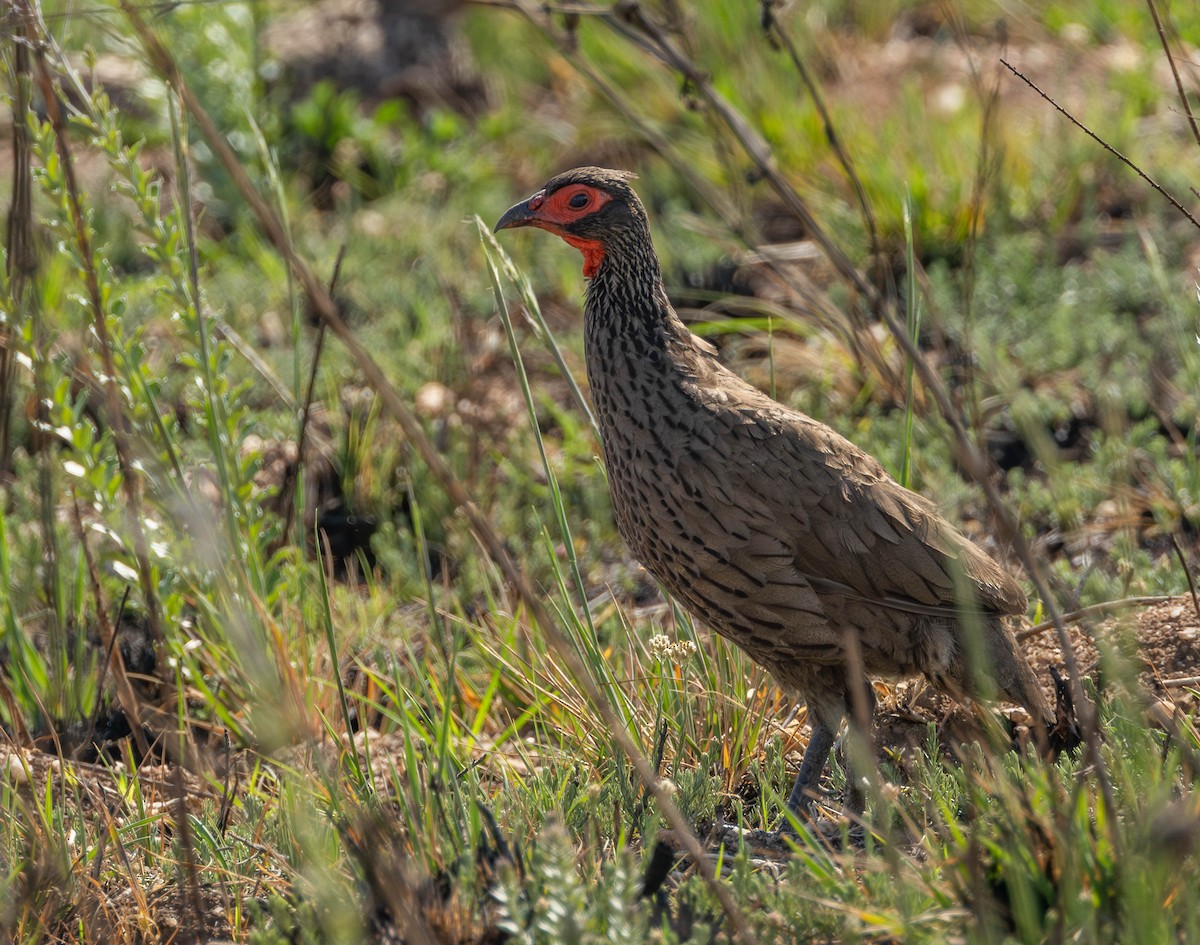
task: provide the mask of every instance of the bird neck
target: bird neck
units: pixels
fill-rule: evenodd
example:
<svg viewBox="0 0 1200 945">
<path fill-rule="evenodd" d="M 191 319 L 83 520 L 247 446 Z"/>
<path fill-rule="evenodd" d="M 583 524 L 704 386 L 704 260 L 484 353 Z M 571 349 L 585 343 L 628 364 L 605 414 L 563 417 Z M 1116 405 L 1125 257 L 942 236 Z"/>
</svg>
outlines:
<svg viewBox="0 0 1200 945">
<path fill-rule="evenodd" d="M 590 347 L 600 346 L 609 351 L 622 339 L 627 343 L 618 345 L 622 350 L 632 344 L 634 352 L 622 351 L 621 357 L 653 347 L 661 350 L 666 342 L 667 321 L 674 316 L 662 283 L 659 264 L 653 253 L 626 253 L 618 246 L 609 246 L 601 263 L 588 283 L 585 305 L 585 335 Z"/>
<path fill-rule="evenodd" d="M 692 334 L 672 308 L 662 283 L 656 257 L 647 264 L 643 255 L 632 262 L 610 251 L 588 286 L 585 308 L 585 354 L 590 388 L 601 425 L 602 439 L 608 439 L 614 426 L 622 426 L 630 410 L 643 409 L 629 398 L 643 402 L 654 391 L 679 391 L 686 379 L 710 375 L 717 367 L 712 348 Z"/>
</svg>

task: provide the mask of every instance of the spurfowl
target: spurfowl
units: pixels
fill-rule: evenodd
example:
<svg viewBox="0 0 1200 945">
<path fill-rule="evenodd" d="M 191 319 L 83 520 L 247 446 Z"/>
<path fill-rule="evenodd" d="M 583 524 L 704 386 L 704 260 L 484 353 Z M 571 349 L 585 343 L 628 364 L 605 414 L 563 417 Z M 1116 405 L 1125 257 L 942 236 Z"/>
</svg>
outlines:
<svg viewBox="0 0 1200 945">
<path fill-rule="evenodd" d="M 711 628 L 734 642 L 807 702 L 813 731 L 787 805 L 798 813 L 811 813 L 811 800 L 842 721 L 852 706 L 874 703 L 865 676 L 904 677 L 924 674 L 935 687 L 959 699 L 976 694 L 982 678 L 996 694 L 1024 706 L 1039 723 L 1052 719 L 1040 689 L 1004 618 L 1024 612 L 1026 600 L 1021 588 L 999 565 L 940 516 L 931 502 L 897 484 L 876 460 L 828 427 L 771 399 L 720 364 L 712 347 L 688 331 L 667 299 L 644 208 L 624 172 L 584 166 L 556 176 L 534 195 L 505 212 L 495 229 L 532 225 L 552 232 L 582 252 L 587 286 L 585 310 L 586 364 L 619 531 L 634 553 L 662 585 Z"/>
</svg>

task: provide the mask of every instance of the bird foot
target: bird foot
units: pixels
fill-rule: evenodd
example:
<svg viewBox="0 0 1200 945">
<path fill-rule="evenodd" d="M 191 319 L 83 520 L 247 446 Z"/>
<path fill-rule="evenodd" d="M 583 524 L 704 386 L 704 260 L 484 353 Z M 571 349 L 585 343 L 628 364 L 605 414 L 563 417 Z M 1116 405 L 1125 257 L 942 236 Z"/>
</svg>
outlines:
<svg viewBox="0 0 1200 945">
<path fill-rule="evenodd" d="M 758 859 L 781 860 L 790 857 L 796 845 L 796 836 L 780 830 L 744 829 L 728 824 L 715 824 L 709 840 L 712 846 L 729 854 L 735 854 L 744 851 L 752 858 Z"/>
<path fill-rule="evenodd" d="M 795 844 L 802 842 L 805 837 L 814 839 L 824 846 L 831 849 L 842 849 L 844 839 L 850 848 L 861 849 L 865 846 L 866 828 L 859 815 L 851 814 L 843 817 L 807 817 L 800 821 L 800 833 L 797 832 L 790 819 L 785 818 L 775 832 Z"/>
<path fill-rule="evenodd" d="M 745 850 L 751 857 L 769 859 L 785 859 L 798 847 L 813 842 L 827 850 L 860 849 L 864 848 L 866 830 L 861 821 L 854 819 L 819 817 L 801 818 L 798 831 L 790 819 L 785 818 L 775 830 L 744 829 L 728 824 L 715 824 L 710 835 L 710 844 L 729 853 L 738 853 Z"/>
</svg>

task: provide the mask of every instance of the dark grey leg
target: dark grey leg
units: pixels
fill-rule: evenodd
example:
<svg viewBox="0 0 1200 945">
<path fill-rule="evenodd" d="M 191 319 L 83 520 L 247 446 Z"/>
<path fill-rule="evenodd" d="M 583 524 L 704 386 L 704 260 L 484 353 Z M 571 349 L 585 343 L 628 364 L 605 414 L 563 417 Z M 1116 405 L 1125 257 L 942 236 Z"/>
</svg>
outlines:
<svg viewBox="0 0 1200 945">
<path fill-rule="evenodd" d="M 801 818 L 807 818 L 811 811 L 812 799 L 810 795 L 814 793 L 827 761 L 835 739 L 835 731 L 814 719 L 810 740 L 804 753 L 800 770 L 796 778 L 787 803 L 788 808 Z"/>
</svg>

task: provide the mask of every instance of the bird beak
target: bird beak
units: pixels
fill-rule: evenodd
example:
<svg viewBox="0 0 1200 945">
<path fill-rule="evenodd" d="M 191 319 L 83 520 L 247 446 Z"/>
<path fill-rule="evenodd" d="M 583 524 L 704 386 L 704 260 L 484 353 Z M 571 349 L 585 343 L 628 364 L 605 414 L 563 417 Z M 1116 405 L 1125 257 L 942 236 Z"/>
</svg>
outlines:
<svg viewBox="0 0 1200 945">
<path fill-rule="evenodd" d="M 538 194 L 511 207 L 503 214 L 495 226 L 493 233 L 506 228 L 534 225 L 536 218 L 530 204 Z"/>
</svg>

